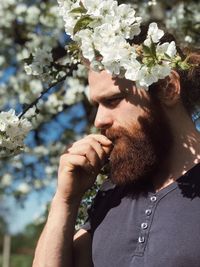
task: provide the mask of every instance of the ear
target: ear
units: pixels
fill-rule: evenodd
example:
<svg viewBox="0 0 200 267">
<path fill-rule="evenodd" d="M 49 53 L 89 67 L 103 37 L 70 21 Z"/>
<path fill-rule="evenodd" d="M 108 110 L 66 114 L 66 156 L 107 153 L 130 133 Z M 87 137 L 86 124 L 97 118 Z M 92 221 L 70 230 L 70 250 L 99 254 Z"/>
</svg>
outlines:
<svg viewBox="0 0 200 267">
<path fill-rule="evenodd" d="M 180 95 L 181 91 L 180 84 L 180 77 L 178 73 L 176 71 L 172 70 L 170 75 L 166 78 L 166 86 L 163 86 L 163 88 L 161 88 L 160 101 L 166 106 L 171 107 L 177 104 L 180 100 Z"/>
</svg>

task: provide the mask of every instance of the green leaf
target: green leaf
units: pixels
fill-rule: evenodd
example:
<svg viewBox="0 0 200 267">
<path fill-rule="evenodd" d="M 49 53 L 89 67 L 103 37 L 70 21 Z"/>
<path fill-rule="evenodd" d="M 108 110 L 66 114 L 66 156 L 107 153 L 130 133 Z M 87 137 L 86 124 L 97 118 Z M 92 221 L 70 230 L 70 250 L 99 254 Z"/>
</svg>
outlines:
<svg viewBox="0 0 200 267">
<path fill-rule="evenodd" d="M 164 53 L 165 57 L 169 59 L 171 59 L 171 57 L 166 53 Z"/>
<path fill-rule="evenodd" d="M 151 53 L 152 55 L 156 57 L 156 46 L 154 42 L 153 44 L 153 40 L 150 47 Z"/>
<path fill-rule="evenodd" d="M 73 33 L 74 35 L 79 31 L 83 29 L 87 28 L 88 24 L 89 24 L 94 20 L 88 15 L 84 15 L 86 16 L 83 16 L 79 19 L 75 25 Z"/>
<path fill-rule="evenodd" d="M 144 53 L 149 55 L 150 53 L 151 55 L 151 49 L 147 46 L 143 44 L 143 49 Z"/>
<path fill-rule="evenodd" d="M 71 42 L 65 47 L 69 50 L 70 50 L 71 53 L 73 53 L 73 52 L 78 50 L 79 48 L 77 43 L 72 41 L 73 42 Z"/>
<path fill-rule="evenodd" d="M 87 12 L 87 10 L 83 7 L 77 7 L 79 8 L 75 8 L 70 11 L 70 13 L 74 13 L 74 14 L 78 13 L 82 14 Z"/>
<path fill-rule="evenodd" d="M 154 61 L 149 61 L 147 65 L 147 67 L 151 69 L 154 65 L 155 67 Z"/>
</svg>

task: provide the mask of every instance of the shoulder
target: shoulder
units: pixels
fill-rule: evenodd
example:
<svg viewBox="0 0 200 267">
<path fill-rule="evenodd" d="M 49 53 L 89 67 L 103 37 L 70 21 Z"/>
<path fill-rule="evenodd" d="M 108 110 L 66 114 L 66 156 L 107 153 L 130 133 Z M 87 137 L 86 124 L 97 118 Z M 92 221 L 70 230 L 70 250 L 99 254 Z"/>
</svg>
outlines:
<svg viewBox="0 0 200 267">
<path fill-rule="evenodd" d="M 200 198 L 200 163 L 199 163 L 189 170 L 181 177 L 176 181 L 177 184 L 182 196 L 185 197 L 192 199 L 196 198 L 196 197 Z"/>
<path fill-rule="evenodd" d="M 110 209 L 114 202 L 116 202 L 116 198 L 117 200 L 119 195 L 118 193 L 117 186 L 113 184 L 111 180 L 107 178 L 102 184 L 99 189 L 91 205 L 88 209 L 87 211 L 88 213 L 88 217 L 85 223 L 82 227 L 82 229 L 83 229 L 93 234 L 93 233 L 98 225 L 99 225 Z"/>
</svg>

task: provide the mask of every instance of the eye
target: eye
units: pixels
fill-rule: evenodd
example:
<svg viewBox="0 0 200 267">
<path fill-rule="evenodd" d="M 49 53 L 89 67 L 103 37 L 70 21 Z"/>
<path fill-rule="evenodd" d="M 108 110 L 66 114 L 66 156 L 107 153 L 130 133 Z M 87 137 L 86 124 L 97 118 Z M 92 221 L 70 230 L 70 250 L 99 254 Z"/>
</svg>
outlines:
<svg viewBox="0 0 200 267">
<path fill-rule="evenodd" d="M 118 97 L 117 97 L 105 100 L 104 105 L 108 107 L 112 108 L 116 106 L 120 103 L 123 98 L 122 96 Z"/>
</svg>

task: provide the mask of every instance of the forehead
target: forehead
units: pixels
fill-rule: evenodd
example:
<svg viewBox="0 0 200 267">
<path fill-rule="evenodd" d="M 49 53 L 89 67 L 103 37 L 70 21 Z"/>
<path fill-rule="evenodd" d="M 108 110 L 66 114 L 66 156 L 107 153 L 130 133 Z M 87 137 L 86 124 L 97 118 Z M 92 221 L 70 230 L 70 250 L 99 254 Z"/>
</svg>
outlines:
<svg viewBox="0 0 200 267">
<path fill-rule="evenodd" d="M 115 94 L 122 92 L 122 94 L 125 90 L 129 89 L 129 90 L 134 88 L 135 87 L 133 82 L 125 79 L 114 78 L 111 74 L 107 73 L 107 71 L 96 72 L 92 70 L 90 70 L 88 76 L 89 87 L 89 91 L 90 99 L 93 100 Z"/>
<path fill-rule="evenodd" d="M 104 70 L 100 72 L 96 72 L 90 69 L 88 74 L 89 90 L 89 95 L 91 102 L 98 102 L 107 97 L 112 96 L 116 94 L 123 93 L 131 95 L 136 101 L 149 98 L 147 93 L 146 90 L 142 89 L 137 89 L 134 82 L 126 79 L 115 78 L 110 74 L 106 71 Z"/>
</svg>

